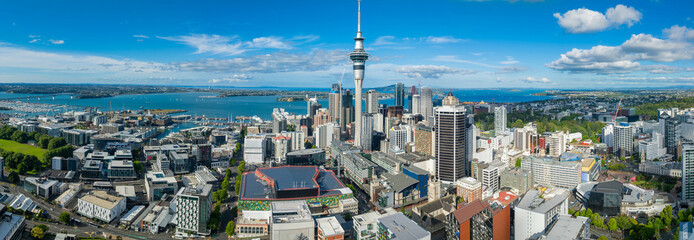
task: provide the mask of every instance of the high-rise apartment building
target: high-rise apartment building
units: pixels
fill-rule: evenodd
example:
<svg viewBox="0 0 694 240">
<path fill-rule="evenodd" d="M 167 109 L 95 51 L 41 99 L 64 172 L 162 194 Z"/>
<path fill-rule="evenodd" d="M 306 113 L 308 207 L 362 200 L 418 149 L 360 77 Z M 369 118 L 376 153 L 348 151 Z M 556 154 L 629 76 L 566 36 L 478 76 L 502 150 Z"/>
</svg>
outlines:
<svg viewBox="0 0 694 240">
<path fill-rule="evenodd" d="M 682 145 L 682 201 L 694 202 L 694 142 L 683 142 Z"/>
<path fill-rule="evenodd" d="M 210 231 L 207 227 L 210 216 L 212 212 L 212 201 L 211 194 L 212 184 L 199 184 L 186 188 L 181 188 L 178 193 L 175 200 L 176 204 L 177 220 L 176 231 L 181 234 L 191 232 L 203 235 L 209 235 Z"/>
<path fill-rule="evenodd" d="M 495 108 L 494 113 L 494 128 L 495 132 L 497 135 L 508 130 L 507 125 L 507 110 L 505 106 L 500 106 Z"/>
<path fill-rule="evenodd" d="M 340 123 L 341 131 L 346 132 L 347 128 L 347 126 L 354 122 L 354 112 L 353 97 L 350 91 L 348 90 L 345 92 L 343 92 L 342 100 L 342 113 L 341 115 L 343 119 L 339 119 Z"/>
<path fill-rule="evenodd" d="M 631 126 L 627 123 L 620 123 L 614 127 L 614 134 L 613 153 L 618 156 L 624 157 L 631 156 L 633 153 L 634 144 L 633 146 L 633 130 Z"/>
<path fill-rule="evenodd" d="M 436 174 L 441 181 L 451 183 L 463 177 L 471 176 L 471 164 L 473 152 L 473 128 L 474 120 L 473 115 L 467 113 L 465 109 L 461 106 L 443 106 L 435 109 L 436 141 Z"/>
</svg>

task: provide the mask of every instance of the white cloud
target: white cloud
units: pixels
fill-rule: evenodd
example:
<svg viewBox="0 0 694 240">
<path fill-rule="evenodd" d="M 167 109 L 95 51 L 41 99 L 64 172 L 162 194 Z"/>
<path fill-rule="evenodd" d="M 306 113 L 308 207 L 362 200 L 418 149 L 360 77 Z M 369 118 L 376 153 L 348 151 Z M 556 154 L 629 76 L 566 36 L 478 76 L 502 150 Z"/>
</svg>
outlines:
<svg viewBox="0 0 694 240">
<path fill-rule="evenodd" d="M 140 38 L 149 39 L 149 36 L 140 34 L 136 34 L 136 35 L 131 36 L 135 38 Z"/>
<path fill-rule="evenodd" d="M 29 43 L 35 43 L 41 40 L 39 38 L 35 38 L 31 40 L 30 39 Z"/>
<path fill-rule="evenodd" d="M 315 50 L 307 54 L 292 54 L 281 52 L 245 57 L 240 57 L 228 59 L 216 59 L 208 58 L 190 62 L 186 62 L 172 63 L 179 69 L 185 71 L 212 72 L 234 73 L 239 72 L 254 72 L 265 73 L 288 72 L 313 71 L 325 70 L 332 66 L 347 62 L 347 53 L 339 50 L 329 51 L 319 50 Z"/>
<path fill-rule="evenodd" d="M 370 45 L 376 46 L 391 45 L 396 43 L 392 41 L 396 38 L 393 36 L 381 36 L 376 39 L 373 44 Z"/>
<path fill-rule="evenodd" d="M 440 55 L 433 58 L 434 61 L 452 62 L 470 64 L 486 67 L 493 68 L 498 68 L 498 66 L 496 66 L 489 64 L 473 61 L 461 59 L 458 59 L 457 56 L 453 55 Z"/>
<path fill-rule="evenodd" d="M 608 9 L 605 15 L 608 21 L 614 26 L 627 25 L 627 27 L 631 27 L 635 23 L 639 22 L 642 17 L 642 13 L 636 10 L 632 7 L 628 7 L 624 5 L 620 4 Z"/>
<path fill-rule="evenodd" d="M 197 34 L 193 34 L 189 36 L 167 37 L 157 37 L 166 40 L 178 42 L 198 49 L 195 53 L 199 54 L 203 53 L 233 55 L 237 55 L 248 51 L 243 47 L 243 43 L 237 40 L 236 37 L 228 37 L 217 35 Z"/>
<path fill-rule="evenodd" d="M 208 82 L 213 84 L 224 83 L 231 83 L 248 82 L 252 77 L 248 75 L 244 74 L 234 74 L 234 75 L 221 78 L 217 78 L 209 80 Z"/>
<path fill-rule="evenodd" d="M 282 38 L 274 36 L 269 36 L 271 37 L 263 37 L 255 38 L 250 41 L 246 43 L 249 48 L 264 48 L 285 49 L 290 49 L 292 48 L 288 43 L 284 42 Z"/>
<path fill-rule="evenodd" d="M 516 60 L 511 56 L 506 56 L 506 60 L 505 61 L 501 61 L 500 64 L 510 65 L 519 63 L 520 62 Z"/>
<path fill-rule="evenodd" d="M 499 72 L 498 73 L 506 74 L 507 73 L 515 73 L 522 72 L 527 70 L 527 68 L 522 66 L 500 66 L 502 67 L 498 67 Z"/>
<path fill-rule="evenodd" d="M 463 39 L 459 39 L 452 36 L 430 36 L 426 38 L 426 42 L 436 44 L 456 43 L 463 41 Z"/>
<path fill-rule="evenodd" d="M 537 79 L 533 77 L 528 77 L 522 80 L 527 83 L 552 83 L 550 82 L 552 81 L 545 77 L 543 77 L 539 79 Z"/>
<path fill-rule="evenodd" d="M 606 74 L 613 73 L 625 73 L 642 70 L 649 71 L 654 70 L 647 67 L 642 67 L 639 61 L 670 62 L 682 60 L 688 60 L 694 58 L 694 46 L 690 43 L 678 41 L 658 39 L 648 34 L 633 35 L 620 46 L 605 46 L 599 45 L 589 49 L 574 49 L 564 54 L 558 59 L 546 65 L 555 70 L 564 71 L 574 73 L 581 73 L 585 72 L 590 73 Z"/>
<path fill-rule="evenodd" d="M 50 39 L 49 41 L 53 44 L 57 45 L 64 44 L 64 40 L 58 40 Z"/>
<path fill-rule="evenodd" d="M 678 73 L 681 69 L 678 67 L 671 66 L 665 65 L 647 65 L 649 66 L 644 66 L 643 65 L 642 70 L 650 72 L 650 73 L 659 74 Z"/>
<path fill-rule="evenodd" d="M 32 69 L 39 70 L 35 72 L 67 72 L 100 73 L 126 72 L 135 73 L 151 73 L 171 70 L 170 66 L 161 63 L 137 61 L 128 59 L 117 59 L 98 56 L 84 55 L 59 54 L 55 53 L 28 50 L 19 48 L 9 47 L 0 47 L 0 67 L 15 68 Z"/>
<path fill-rule="evenodd" d="M 238 55 L 251 50 L 270 48 L 273 49 L 292 49 L 290 41 L 286 41 L 281 37 L 272 36 L 255 38 L 250 41 L 240 41 L 237 36 L 227 37 L 226 36 L 202 34 L 192 34 L 189 36 L 163 37 L 159 37 L 157 38 L 177 42 L 196 48 L 196 54 L 200 54 L 207 53 L 215 55 Z M 315 39 L 317 36 L 299 36 L 301 37 L 295 40 L 306 40 Z"/>
<path fill-rule="evenodd" d="M 668 39 L 686 41 L 694 41 L 694 29 L 689 28 L 684 26 L 675 25 L 670 28 L 666 29 L 663 30 L 663 35 L 665 35 Z"/>
<path fill-rule="evenodd" d="M 582 8 L 570 10 L 563 14 L 558 13 L 554 13 L 553 16 L 558 19 L 558 24 L 568 32 L 573 33 L 589 33 L 602 31 L 612 27 L 618 27 L 622 25 L 626 25 L 630 27 L 641 20 L 642 14 L 632 7 L 628 7 L 620 4 L 612 8 L 609 8 L 605 14 L 592 10 L 586 8 Z"/>
<path fill-rule="evenodd" d="M 394 68 L 393 71 L 397 72 L 408 77 L 414 78 L 437 79 L 446 74 L 470 74 L 475 72 L 469 70 L 452 68 L 446 66 L 426 65 L 405 65 Z"/>
</svg>

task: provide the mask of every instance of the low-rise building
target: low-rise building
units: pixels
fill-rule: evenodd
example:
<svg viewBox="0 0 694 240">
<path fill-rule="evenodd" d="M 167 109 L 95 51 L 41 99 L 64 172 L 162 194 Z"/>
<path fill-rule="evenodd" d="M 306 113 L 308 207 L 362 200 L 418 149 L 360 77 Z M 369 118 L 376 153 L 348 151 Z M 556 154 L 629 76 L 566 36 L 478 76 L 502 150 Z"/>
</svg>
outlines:
<svg viewBox="0 0 694 240">
<path fill-rule="evenodd" d="M 318 240 L 341 240 L 345 238 L 345 232 L 338 221 L 336 217 L 332 216 L 333 217 L 328 217 L 316 219 L 317 230 L 316 233 Z"/>
<path fill-rule="evenodd" d="M 88 218 L 94 218 L 106 222 L 110 222 L 124 212 L 126 208 L 126 198 L 111 195 L 104 191 L 100 191 L 96 190 L 89 193 L 78 200 L 78 214 L 79 214 Z"/>
<path fill-rule="evenodd" d="M 50 199 L 54 194 L 60 193 L 59 187 L 60 183 L 54 180 L 48 180 L 43 178 L 27 177 L 24 180 L 24 189 L 28 192 L 30 192 L 38 196 L 46 199 Z"/>
<path fill-rule="evenodd" d="M 590 219 L 580 216 L 575 218 L 570 215 L 565 215 L 563 214 L 558 216 L 556 221 L 550 226 L 546 232 L 539 240 L 581 240 L 590 238 Z"/>
<path fill-rule="evenodd" d="M 530 171 L 516 168 L 512 168 L 508 170 L 501 173 L 500 178 L 500 185 L 502 188 L 505 187 L 511 188 L 517 190 L 521 194 L 523 194 L 533 187 L 533 180 Z"/>
<path fill-rule="evenodd" d="M 435 235 L 438 232 L 445 232 L 446 220 L 446 216 L 456 210 L 456 196 L 452 195 L 448 195 L 448 196 L 431 201 L 425 204 L 412 207 L 412 219 L 425 229 Z"/>
<path fill-rule="evenodd" d="M 465 178 L 459 179 L 456 183 L 457 196 L 462 198 L 466 203 L 472 202 L 476 200 L 480 200 L 482 197 L 482 186 L 481 182 L 480 182 L 475 179 L 471 177 L 467 177 Z"/>
<path fill-rule="evenodd" d="M 148 201 L 152 201 L 161 199 L 165 195 L 173 195 L 177 193 L 178 189 L 178 184 L 176 178 L 172 176 L 167 176 L 162 172 L 149 171 L 145 176 L 145 188 L 147 196 Z"/>
<path fill-rule="evenodd" d="M 137 177 L 135 170 L 133 161 L 129 160 L 111 160 L 108 165 L 108 179 L 113 180 L 121 180 L 136 179 Z"/>
<path fill-rule="evenodd" d="M 21 238 L 25 228 L 26 227 L 25 218 L 24 216 L 11 213 L 6 211 L 4 205 L 0 211 L 3 215 L 0 215 L 0 239 L 7 240 L 16 240 Z"/>
<path fill-rule="evenodd" d="M 379 234 L 378 239 L 383 240 L 431 240 L 431 233 L 427 231 L 402 213 L 398 212 L 390 215 L 378 218 L 378 230 Z"/>
<path fill-rule="evenodd" d="M 558 161 L 557 159 L 550 157 L 539 157 L 529 156 L 524 158 L 521 163 L 521 168 L 531 172 L 534 183 L 535 184 L 547 187 L 558 187 L 568 189 L 572 189 L 582 182 L 582 166 L 581 162 L 573 161 Z"/>
<path fill-rule="evenodd" d="M 540 192 L 533 190 L 529 190 L 514 209 L 514 221 L 515 239 L 520 239 L 537 238 L 543 235 L 545 230 L 554 220 L 558 214 L 568 214 L 568 192 L 564 192 L 550 196 L 548 195 L 542 196 L 545 198 L 540 198 Z"/>
<path fill-rule="evenodd" d="M 271 203 L 272 218 L 271 221 L 271 239 L 276 240 L 315 239 L 315 223 L 312 217 L 311 212 L 306 201 L 296 200 L 298 201 L 277 201 Z"/>
<path fill-rule="evenodd" d="M 387 208 L 383 214 L 373 211 L 358 215 L 353 217 L 353 229 L 354 235 L 353 237 L 357 240 L 374 240 L 378 239 L 379 235 L 378 220 L 381 217 L 391 215 L 397 212 L 391 208 Z"/>
</svg>

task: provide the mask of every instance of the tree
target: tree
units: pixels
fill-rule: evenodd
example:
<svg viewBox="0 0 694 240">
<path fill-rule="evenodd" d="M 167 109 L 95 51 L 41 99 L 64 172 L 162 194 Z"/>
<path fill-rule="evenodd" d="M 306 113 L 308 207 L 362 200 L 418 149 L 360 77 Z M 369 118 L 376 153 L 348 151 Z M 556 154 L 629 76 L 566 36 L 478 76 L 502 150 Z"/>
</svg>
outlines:
<svg viewBox="0 0 694 240">
<path fill-rule="evenodd" d="M 27 142 L 29 138 L 27 134 L 28 133 L 26 133 L 22 131 L 15 131 L 11 136 L 11 140 L 14 141 L 21 143 L 25 143 Z"/>
<path fill-rule="evenodd" d="M 611 231 L 618 231 L 619 229 L 618 223 L 617 222 L 615 218 L 611 218 L 608 222 L 608 229 Z"/>
<path fill-rule="evenodd" d="M 47 149 L 50 150 L 56 149 L 64 146 L 68 144 L 67 143 L 64 138 L 58 137 L 59 138 L 54 138 L 50 140 L 48 144 Z"/>
<path fill-rule="evenodd" d="M 597 240 L 610 240 L 608 238 L 604 236 L 600 236 Z"/>
<path fill-rule="evenodd" d="M 32 236 L 37 239 L 42 239 L 45 237 L 45 233 L 48 231 L 48 227 L 45 225 L 41 224 L 32 228 L 31 233 Z"/>
<path fill-rule="evenodd" d="M 70 214 L 67 212 L 66 211 L 62 212 L 59 216 L 59 221 L 65 224 L 68 224 L 70 222 L 71 218 Z"/>
<path fill-rule="evenodd" d="M 313 148 L 313 144 L 309 141 L 305 141 L 304 143 L 304 147 L 307 149 L 309 149 Z"/>
<path fill-rule="evenodd" d="M 8 181 L 15 184 L 19 183 L 19 174 L 15 171 L 11 171 L 8 177 Z"/>
<path fill-rule="evenodd" d="M 515 164 L 516 168 L 521 168 L 521 164 L 522 162 L 521 158 L 517 158 Z"/>
<path fill-rule="evenodd" d="M 48 145 L 52 137 L 45 135 L 41 135 L 37 141 L 39 147 L 44 149 L 48 148 Z"/>
<path fill-rule="evenodd" d="M 235 232 L 235 225 L 234 221 L 229 221 L 227 224 L 226 229 L 225 229 L 228 236 L 233 236 Z"/>
<path fill-rule="evenodd" d="M 137 160 L 136 160 L 134 161 L 133 162 L 133 166 L 136 173 L 138 173 L 142 171 L 143 169 L 142 163 Z"/>
</svg>

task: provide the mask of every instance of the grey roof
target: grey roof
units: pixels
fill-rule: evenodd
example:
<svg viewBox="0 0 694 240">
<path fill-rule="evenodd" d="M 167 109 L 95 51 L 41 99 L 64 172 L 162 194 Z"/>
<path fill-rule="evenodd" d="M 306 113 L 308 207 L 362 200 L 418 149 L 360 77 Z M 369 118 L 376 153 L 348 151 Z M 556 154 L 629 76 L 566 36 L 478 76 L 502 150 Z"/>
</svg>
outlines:
<svg viewBox="0 0 694 240">
<path fill-rule="evenodd" d="M 318 148 L 315 148 L 311 149 L 305 149 L 294 151 L 287 153 L 287 156 L 295 156 L 310 155 L 320 153 L 324 153 L 325 151 L 325 150 Z"/>
<path fill-rule="evenodd" d="M 398 173 L 400 174 L 393 175 L 389 177 L 388 177 L 387 181 L 391 184 L 393 190 L 397 192 L 400 192 L 406 188 L 413 185 L 417 184 L 419 181 L 410 177 L 403 173 Z"/>
<path fill-rule="evenodd" d="M 404 169 L 406 169 L 418 175 L 428 175 L 429 173 L 427 171 L 416 166 L 405 166 Z"/>
<path fill-rule="evenodd" d="M 393 239 L 404 240 L 415 240 L 427 238 L 430 238 L 431 233 L 430 233 L 424 229 L 412 220 L 407 217 L 402 213 L 398 212 L 398 213 L 382 217 L 377 220 L 390 231 L 396 237 Z"/>
<path fill-rule="evenodd" d="M 562 194 L 554 196 L 552 199 L 546 200 L 539 198 L 539 192 L 536 190 L 530 190 L 524 196 L 516 207 L 518 208 L 525 209 L 535 212 L 541 213 L 545 213 L 559 204 L 568 198 L 568 192 L 563 192 Z M 541 201 L 538 205 L 537 201 Z"/>
<path fill-rule="evenodd" d="M 548 231 L 544 239 L 542 240 L 551 240 L 574 239 L 581 239 L 579 235 L 582 228 L 586 224 L 591 221 L 586 217 L 578 217 L 574 218 L 569 215 L 559 215 L 557 220 L 554 224 Z"/>
</svg>

